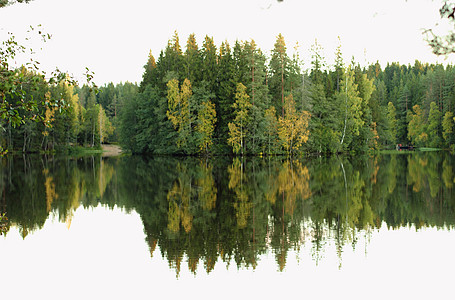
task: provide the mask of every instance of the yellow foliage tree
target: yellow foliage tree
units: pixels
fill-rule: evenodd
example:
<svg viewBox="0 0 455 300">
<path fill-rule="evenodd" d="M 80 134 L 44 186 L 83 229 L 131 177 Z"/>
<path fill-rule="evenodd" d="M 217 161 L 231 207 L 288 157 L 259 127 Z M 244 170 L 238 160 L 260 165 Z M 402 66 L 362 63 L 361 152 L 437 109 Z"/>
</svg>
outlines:
<svg viewBox="0 0 455 300">
<path fill-rule="evenodd" d="M 191 82 L 187 79 L 185 79 L 179 92 L 179 83 L 177 79 L 171 79 L 167 84 L 167 89 L 168 109 L 166 115 L 173 125 L 178 132 L 177 147 L 180 148 L 187 144 L 187 140 L 191 133 L 190 102 L 189 102 L 192 95 Z"/>
<path fill-rule="evenodd" d="M 213 144 L 212 137 L 214 131 L 216 120 L 216 116 L 215 105 L 210 101 L 204 101 L 201 106 L 201 108 L 198 113 L 198 122 L 197 131 L 200 135 L 199 148 L 201 152 L 204 151 L 207 153 L 210 146 Z"/>
<path fill-rule="evenodd" d="M 246 92 L 246 87 L 242 83 L 238 83 L 236 92 L 235 97 L 235 102 L 233 105 L 235 117 L 233 121 L 228 124 L 229 132 L 228 144 L 232 146 L 234 153 L 244 153 L 244 139 L 247 134 L 247 128 L 249 121 L 249 115 L 252 105 L 249 100 L 250 98 Z"/>
<path fill-rule="evenodd" d="M 283 146 L 290 156 L 294 151 L 299 149 L 304 143 L 306 143 L 309 137 L 309 131 L 308 127 L 310 115 L 307 111 L 297 112 L 292 94 L 291 94 L 285 98 L 285 103 L 284 110 L 285 112 L 284 117 L 279 117 L 278 124 L 279 122 L 278 132 L 279 138 Z"/>
</svg>

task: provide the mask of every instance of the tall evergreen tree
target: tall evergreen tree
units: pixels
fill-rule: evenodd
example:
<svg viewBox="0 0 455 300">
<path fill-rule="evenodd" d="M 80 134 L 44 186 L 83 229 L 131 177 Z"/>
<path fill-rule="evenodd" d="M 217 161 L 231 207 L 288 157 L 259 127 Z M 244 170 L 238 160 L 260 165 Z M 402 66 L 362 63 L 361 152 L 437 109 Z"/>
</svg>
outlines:
<svg viewBox="0 0 455 300">
<path fill-rule="evenodd" d="M 184 77 L 189 79 L 193 83 L 197 83 L 202 80 L 202 75 L 201 71 L 202 67 L 202 58 L 196 40 L 195 34 L 193 32 L 188 38 L 186 46 L 186 50 L 184 55 L 185 65 Z"/>
<path fill-rule="evenodd" d="M 279 34 L 276 39 L 276 41 L 273 49 L 270 61 L 270 72 L 269 87 L 272 98 L 272 104 L 276 107 L 278 112 L 281 112 L 281 115 L 284 116 L 284 109 L 285 87 L 285 81 L 287 80 L 289 73 L 289 62 L 290 60 L 287 54 L 287 50 L 285 40 L 283 36 Z"/>
</svg>

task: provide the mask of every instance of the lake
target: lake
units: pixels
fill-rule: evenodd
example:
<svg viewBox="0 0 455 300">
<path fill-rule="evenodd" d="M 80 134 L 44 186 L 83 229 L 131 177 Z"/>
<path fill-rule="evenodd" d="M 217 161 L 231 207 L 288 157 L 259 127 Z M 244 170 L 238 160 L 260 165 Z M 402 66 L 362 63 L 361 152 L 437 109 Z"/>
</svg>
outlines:
<svg viewBox="0 0 455 300">
<path fill-rule="evenodd" d="M 338 157 L 289 160 L 283 157 L 251 158 L 231 158 L 111 157 L 91 156 L 83 157 L 19 156 L 3 158 L 0 175 L 0 210 L 2 214 L 0 244 L 0 294 L 3 299 L 135 299 L 166 298 L 231 299 L 235 297 L 289 298 L 412 299 L 437 299 L 450 297 L 453 293 L 451 272 L 455 269 L 455 157 L 445 152 L 416 152 L 400 154 L 350 158 Z"/>
</svg>

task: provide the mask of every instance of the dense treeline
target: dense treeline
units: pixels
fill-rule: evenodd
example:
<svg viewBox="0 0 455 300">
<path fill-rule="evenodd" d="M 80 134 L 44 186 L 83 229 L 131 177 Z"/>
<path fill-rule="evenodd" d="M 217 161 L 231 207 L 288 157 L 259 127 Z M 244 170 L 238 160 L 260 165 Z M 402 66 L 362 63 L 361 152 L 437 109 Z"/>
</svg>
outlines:
<svg viewBox="0 0 455 300">
<path fill-rule="evenodd" d="M 63 82 L 54 85 L 44 81 L 22 87 L 25 97 L 16 99 L 13 93 L 4 99 L 10 102 L 21 101 L 34 103 L 34 99 L 60 99 L 63 104 L 53 108 L 42 101 L 30 111 L 18 112 L 25 116 L 20 126 L 12 126 L 10 122 L 3 120 L 0 144 L 7 149 L 28 152 L 43 150 L 67 149 L 77 145 L 97 147 L 104 142 L 119 142 L 125 149 L 135 153 L 162 154 L 276 154 L 362 152 L 373 150 L 394 148 L 396 144 L 449 149 L 454 149 L 455 70 L 453 66 L 431 65 L 415 61 L 414 65 L 389 64 L 383 68 L 377 63 L 362 67 L 354 59 L 347 65 L 343 62 L 341 45 L 336 48 L 334 64 L 328 66 L 323 55 L 323 48 L 316 42 L 311 48 L 311 63 L 305 71 L 297 50 L 290 56 L 283 36 L 279 34 L 270 56 L 266 56 L 253 40 L 245 42 L 236 41 L 233 48 L 225 41 L 217 48 L 212 38 L 206 36 L 200 48 L 194 35 L 190 35 L 184 52 L 181 45 L 176 32 L 157 60 L 150 53 L 140 85 L 129 83 L 115 85 L 110 83 L 100 88 L 99 93 L 86 86 L 80 88 Z M 22 69 L 23 77 L 37 77 Z M 32 116 L 42 116 L 41 122 L 35 122 Z"/>
<path fill-rule="evenodd" d="M 19 70 L 25 78 L 30 76 L 30 84 L 22 85 L 23 95 L 10 94 L 5 97 L 5 101 L 13 103 L 17 101 L 23 101 L 25 108 L 17 111 L 21 118 L 19 122 L 10 122 L 6 119 L 2 119 L 1 145 L 9 151 L 33 152 L 44 151 L 63 151 L 72 149 L 76 146 L 99 147 L 101 143 L 117 141 L 118 114 L 125 99 L 135 98 L 137 91 L 137 86 L 131 83 L 119 84 L 115 86 L 111 83 L 97 90 L 86 85 L 79 87 L 68 81 L 63 80 L 59 83 L 51 84 L 33 73 L 23 68 Z M 59 105 L 49 105 L 50 99 L 59 99 Z M 36 102 L 36 99 L 44 99 L 45 101 Z M 33 109 L 25 109 L 33 104 Z"/>
<path fill-rule="evenodd" d="M 253 41 L 236 41 L 232 49 L 228 42 L 223 42 L 217 49 L 212 38 L 206 36 L 201 47 L 197 45 L 195 35 L 190 35 L 183 51 L 176 31 L 156 61 L 150 52 L 137 97 L 128 99 L 124 104 L 120 121 L 120 140 L 126 148 L 136 153 L 170 154 L 223 153 L 254 154 L 312 152 L 326 153 L 347 152 L 358 152 L 395 147 L 396 144 L 448 148 L 454 144 L 452 132 L 455 91 L 455 72 L 452 66 L 422 64 L 418 61 L 413 65 L 388 64 L 384 69 L 377 63 L 362 68 L 353 58 L 348 66 L 343 62 L 341 44 L 335 51 L 335 61 L 331 67 L 327 67 L 321 46 L 316 42 L 311 48 L 311 64 L 305 72 L 297 50 L 290 56 L 283 35 L 278 35 L 274 48 L 268 58 Z"/>
</svg>

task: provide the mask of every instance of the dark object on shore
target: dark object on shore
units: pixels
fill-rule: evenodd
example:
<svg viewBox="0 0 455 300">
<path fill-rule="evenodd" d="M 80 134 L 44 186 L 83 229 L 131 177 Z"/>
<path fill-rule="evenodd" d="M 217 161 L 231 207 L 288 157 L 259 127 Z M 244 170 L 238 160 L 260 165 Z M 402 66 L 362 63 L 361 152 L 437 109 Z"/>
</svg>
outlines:
<svg viewBox="0 0 455 300">
<path fill-rule="evenodd" d="M 396 146 L 396 150 L 399 151 L 406 150 L 410 151 L 414 151 L 414 146 L 402 146 L 402 144 L 397 144 Z"/>
</svg>

